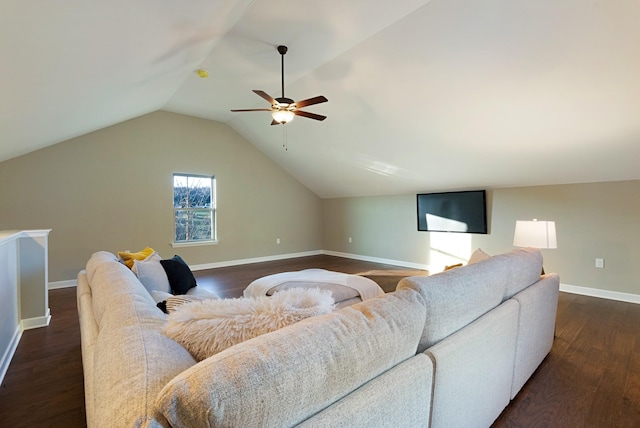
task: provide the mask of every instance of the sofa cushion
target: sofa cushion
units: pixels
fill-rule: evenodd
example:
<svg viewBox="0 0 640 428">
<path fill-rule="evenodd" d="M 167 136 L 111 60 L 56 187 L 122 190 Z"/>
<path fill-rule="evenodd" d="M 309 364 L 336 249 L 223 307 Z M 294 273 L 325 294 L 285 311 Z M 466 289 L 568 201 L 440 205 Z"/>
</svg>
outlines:
<svg viewBox="0 0 640 428">
<path fill-rule="evenodd" d="M 238 343 L 278 329 L 310 317 L 329 313 L 333 311 L 334 301 L 330 291 L 313 288 L 294 288 L 276 293 L 271 297 L 264 296 L 252 298 L 224 299 L 220 300 L 205 300 L 181 305 L 172 311 L 167 299 L 168 321 L 164 329 L 165 334 L 182 345 L 198 360 L 202 360 Z"/>
<path fill-rule="evenodd" d="M 419 354 L 400 363 L 392 369 L 375 378 L 356 390 L 300 424 L 296 428 L 380 427 L 407 428 L 424 427 L 428 426 L 429 412 L 431 405 L 433 374 L 433 361 L 425 354 Z"/>
<path fill-rule="evenodd" d="M 427 318 L 418 352 L 422 352 L 431 346 L 459 330 L 482 315 L 500 304 L 506 287 L 502 279 L 505 274 L 503 269 L 485 265 L 485 261 L 450 270 L 427 277 L 411 277 L 401 280 L 398 286 L 398 290 L 409 288 L 417 291 L 424 297 L 427 307 Z"/>
<path fill-rule="evenodd" d="M 157 404 L 174 428 L 203 426 L 274 427 L 292 426 L 323 409 L 406 359 L 415 355 L 425 318 L 424 302 L 418 294 L 410 289 L 360 303 L 329 314 L 304 320 L 282 329 L 249 340 L 227 349 L 199 363 L 171 380 L 159 394 Z"/>
<path fill-rule="evenodd" d="M 91 288 L 93 308 L 95 319 L 99 326 L 107 307 L 112 304 L 113 299 L 117 299 L 118 296 L 127 295 L 132 292 L 141 295 L 141 299 L 147 298 L 153 300 L 149 294 L 135 276 L 130 269 L 118 261 L 114 254 L 105 251 L 101 251 L 93 254 L 87 263 L 86 270 L 87 277 Z"/>
<path fill-rule="evenodd" d="M 540 250 L 532 248 L 520 248 L 504 254 L 494 256 L 497 262 L 503 262 L 509 265 L 504 300 L 508 299 L 539 280 L 542 272 L 543 258 Z"/>
<path fill-rule="evenodd" d="M 510 297 L 509 293 L 526 288 L 539 278 L 540 270 L 535 274 L 537 266 L 541 266 L 540 250 L 528 249 L 518 249 L 507 253 L 485 259 L 469 265 L 426 277 L 410 277 L 402 280 L 398 285 L 399 290 L 408 288 L 416 290 L 424 297 L 427 307 L 427 319 L 419 348 L 421 352 L 457 331 L 497 306 Z"/>
</svg>

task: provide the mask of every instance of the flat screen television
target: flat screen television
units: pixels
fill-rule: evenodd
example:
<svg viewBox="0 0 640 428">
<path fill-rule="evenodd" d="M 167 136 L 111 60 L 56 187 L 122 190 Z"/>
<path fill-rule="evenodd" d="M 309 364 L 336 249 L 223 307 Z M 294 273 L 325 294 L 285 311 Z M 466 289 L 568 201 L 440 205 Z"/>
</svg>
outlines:
<svg viewBox="0 0 640 428">
<path fill-rule="evenodd" d="M 487 234 L 486 195 L 486 190 L 478 190 L 474 191 L 467 191 L 449 192 L 417 194 L 417 205 L 418 231 L 472 233 Z"/>
</svg>

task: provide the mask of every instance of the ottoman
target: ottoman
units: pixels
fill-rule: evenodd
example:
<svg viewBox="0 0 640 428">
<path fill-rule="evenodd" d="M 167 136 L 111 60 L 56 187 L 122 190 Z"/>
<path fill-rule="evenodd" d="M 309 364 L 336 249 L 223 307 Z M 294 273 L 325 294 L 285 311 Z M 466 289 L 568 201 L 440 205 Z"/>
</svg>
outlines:
<svg viewBox="0 0 640 428">
<path fill-rule="evenodd" d="M 244 297 L 253 297 L 271 295 L 280 290 L 298 287 L 313 287 L 331 291 L 337 308 L 345 307 L 364 300 L 381 296 L 385 294 L 378 284 L 372 280 L 366 277 L 319 269 L 306 269 L 300 271 L 280 273 L 266 276 L 253 281 L 243 292 Z"/>
</svg>

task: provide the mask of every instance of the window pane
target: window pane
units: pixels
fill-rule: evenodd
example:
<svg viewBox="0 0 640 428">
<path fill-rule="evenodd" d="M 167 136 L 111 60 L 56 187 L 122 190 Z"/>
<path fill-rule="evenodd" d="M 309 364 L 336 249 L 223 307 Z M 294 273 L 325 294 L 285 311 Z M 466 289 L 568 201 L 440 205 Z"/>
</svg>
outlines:
<svg viewBox="0 0 640 428">
<path fill-rule="evenodd" d="M 212 208 L 212 178 L 208 177 L 174 175 L 174 208 Z"/>
<path fill-rule="evenodd" d="M 174 182 L 173 186 L 174 190 L 174 208 L 184 208 L 188 207 L 188 177 L 184 176 L 174 175 Z"/>
<path fill-rule="evenodd" d="M 211 187 L 212 182 L 211 178 L 199 177 L 189 177 L 188 182 L 189 195 L 188 202 L 190 207 L 199 208 L 211 208 Z"/>
<path fill-rule="evenodd" d="M 175 238 L 176 242 L 180 241 L 203 240 L 207 240 L 212 239 L 213 221 L 213 212 L 209 210 L 175 210 L 175 217 L 176 229 Z"/>
</svg>

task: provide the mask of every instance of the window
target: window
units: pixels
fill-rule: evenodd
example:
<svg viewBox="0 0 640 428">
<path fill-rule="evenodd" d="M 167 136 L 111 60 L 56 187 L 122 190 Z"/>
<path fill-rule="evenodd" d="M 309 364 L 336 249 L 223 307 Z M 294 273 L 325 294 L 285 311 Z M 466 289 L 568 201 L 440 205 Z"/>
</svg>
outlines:
<svg viewBox="0 0 640 428">
<path fill-rule="evenodd" d="M 206 241 L 216 241 L 216 229 L 215 224 L 216 216 L 215 177 L 180 174 L 174 174 L 173 179 L 175 238 L 175 243 L 194 243 Z"/>
</svg>

